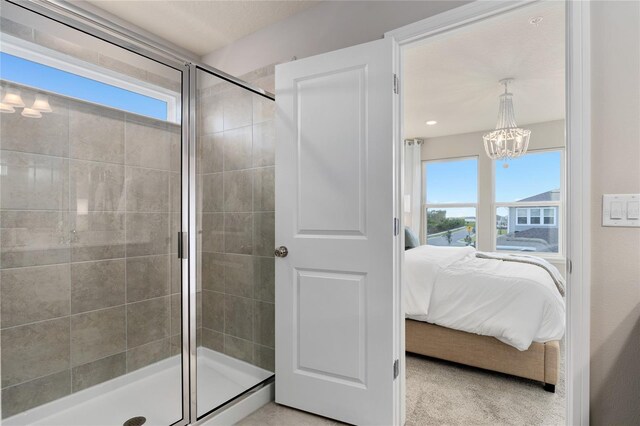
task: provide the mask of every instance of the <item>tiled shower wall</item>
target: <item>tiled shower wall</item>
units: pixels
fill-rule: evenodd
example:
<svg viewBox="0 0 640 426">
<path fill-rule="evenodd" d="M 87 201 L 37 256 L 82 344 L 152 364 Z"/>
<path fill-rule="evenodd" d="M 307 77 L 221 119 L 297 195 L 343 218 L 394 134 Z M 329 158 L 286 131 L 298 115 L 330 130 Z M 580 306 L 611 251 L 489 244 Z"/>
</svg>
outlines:
<svg viewBox="0 0 640 426">
<path fill-rule="evenodd" d="M 180 127 L 174 125 L 57 96 L 51 94 L 49 100 L 53 111 L 38 119 L 22 117 L 19 112 L 1 115 L 0 169 L 0 268 L 2 379 L 2 417 L 6 417 L 137 369 L 179 352 L 180 337 L 180 274 L 176 251 L 176 238 L 179 227 Z M 33 101 L 33 93 L 21 86 L 23 98 L 28 105 Z"/>
<path fill-rule="evenodd" d="M 269 370 L 274 371 L 275 346 L 274 267 L 274 185 L 275 157 L 274 102 L 201 73 L 198 96 L 200 145 L 198 175 L 200 182 L 200 218 L 202 263 L 201 280 L 202 296 L 202 345 Z M 273 77 L 273 66 L 255 75 Z"/>
</svg>

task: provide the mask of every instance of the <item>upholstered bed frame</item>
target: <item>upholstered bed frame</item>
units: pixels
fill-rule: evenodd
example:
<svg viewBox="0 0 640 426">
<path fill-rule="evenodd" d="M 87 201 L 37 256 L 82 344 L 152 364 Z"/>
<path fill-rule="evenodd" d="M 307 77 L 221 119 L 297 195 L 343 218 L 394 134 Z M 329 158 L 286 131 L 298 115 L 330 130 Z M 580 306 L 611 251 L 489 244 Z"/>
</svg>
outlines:
<svg viewBox="0 0 640 426">
<path fill-rule="evenodd" d="M 558 382 L 558 376 L 560 357 L 560 349 L 558 340 L 544 343 L 533 343 L 527 351 L 520 351 L 490 336 L 482 336 L 409 319 L 406 319 L 406 351 L 480 368 L 499 372 L 534 380 L 544 383 L 544 389 L 550 392 L 555 392 L 555 386 Z"/>
</svg>

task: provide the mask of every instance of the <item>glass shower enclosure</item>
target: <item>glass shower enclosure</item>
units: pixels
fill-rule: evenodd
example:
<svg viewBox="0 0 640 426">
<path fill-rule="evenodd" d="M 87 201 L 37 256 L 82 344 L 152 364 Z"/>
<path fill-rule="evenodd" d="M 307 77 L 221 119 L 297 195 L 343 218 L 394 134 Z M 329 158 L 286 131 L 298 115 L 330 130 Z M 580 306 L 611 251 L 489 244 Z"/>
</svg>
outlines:
<svg viewBox="0 0 640 426">
<path fill-rule="evenodd" d="M 8 425 L 52 425 L 189 424 L 215 414 L 274 380 L 274 164 L 273 97 L 232 77 L 127 37 L 124 29 L 113 30 L 89 15 L 83 17 L 55 5 L 2 1 L 0 12 L 0 329 L 2 423 Z"/>
<path fill-rule="evenodd" d="M 199 313 L 196 339 L 198 359 L 196 380 L 198 395 L 198 417 L 269 378 L 274 370 L 274 314 L 274 161 L 273 100 L 248 91 L 221 78 L 202 68 L 192 65 L 191 73 L 195 95 L 195 124 L 192 128 L 196 143 L 195 190 L 193 216 L 197 258 L 195 302 Z"/>
</svg>

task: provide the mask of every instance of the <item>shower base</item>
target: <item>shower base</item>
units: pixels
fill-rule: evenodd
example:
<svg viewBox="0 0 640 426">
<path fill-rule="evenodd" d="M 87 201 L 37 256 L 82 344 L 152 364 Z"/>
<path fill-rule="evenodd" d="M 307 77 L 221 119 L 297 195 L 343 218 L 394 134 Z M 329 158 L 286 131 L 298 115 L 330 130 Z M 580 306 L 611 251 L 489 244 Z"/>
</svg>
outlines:
<svg viewBox="0 0 640 426">
<path fill-rule="evenodd" d="M 182 412 L 181 356 L 174 356 L 154 364 L 3 420 L 3 426 L 28 425 L 67 426 L 119 426 L 132 417 L 143 416 L 147 419 L 145 426 L 167 426 L 179 420 Z M 197 376 L 198 380 L 198 410 L 200 415 L 226 402 L 248 389 L 269 378 L 273 373 L 236 359 L 205 348 L 198 348 Z"/>
</svg>

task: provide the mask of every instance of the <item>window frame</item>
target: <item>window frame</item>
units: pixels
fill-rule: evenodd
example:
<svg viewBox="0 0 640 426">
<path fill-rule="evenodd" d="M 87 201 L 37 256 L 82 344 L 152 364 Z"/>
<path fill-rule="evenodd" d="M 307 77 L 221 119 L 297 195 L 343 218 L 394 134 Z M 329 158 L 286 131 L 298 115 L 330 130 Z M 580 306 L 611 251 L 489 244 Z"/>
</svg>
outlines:
<svg viewBox="0 0 640 426">
<path fill-rule="evenodd" d="M 421 191 L 421 221 L 420 244 L 427 245 L 427 210 L 435 208 L 443 209 L 452 208 L 474 208 L 476 213 L 476 230 L 475 234 L 476 238 L 476 248 L 479 235 L 478 217 L 480 188 L 480 162 L 479 158 L 476 154 L 475 156 L 470 156 L 452 157 L 437 159 L 421 160 L 421 166 L 422 182 L 424 187 Z M 427 203 L 427 178 L 426 167 L 428 163 L 437 163 L 446 162 L 463 161 L 466 160 L 476 160 L 476 203 Z"/>
<path fill-rule="evenodd" d="M 560 199 L 556 201 L 506 202 L 496 202 L 496 180 L 495 173 L 497 160 L 492 160 L 492 173 L 493 203 L 492 207 L 493 217 L 497 218 L 498 209 L 514 207 L 516 208 L 527 209 L 527 225 L 531 225 L 530 220 L 530 208 L 541 208 L 541 223 L 532 226 L 547 227 L 558 227 L 558 252 L 530 252 L 539 257 L 554 260 L 565 260 L 565 236 L 566 232 L 564 216 L 565 212 L 564 208 L 566 200 L 566 173 L 567 169 L 565 160 L 566 154 L 566 147 L 556 147 L 533 150 L 528 150 L 526 154 L 535 154 L 549 152 L 558 152 L 560 155 Z M 544 224 L 544 208 L 555 207 L 554 212 L 554 221 L 553 225 Z M 497 253 L 497 241 L 498 233 L 496 221 L 494 218 L 492 227 L 491 250 Z M 506 250 L 500 250 L 499 253 L 522 253 L 518 251 Z"/>
<path fill-rule="evenodd" d="M 167 107 L 167 117 L 164 121 L 176 124 L 180 124 L 181 100 L 181 93 L 131 77 L 126 77 L 116 72 L 76 58 L 68 56 L 54 50 L 7 34 L 2 34 L 2 41 L 1 52 L 79 76 L 87 79 L 96 81 L 147 97 L 153 98 L 166 103 Z M 59 94 L 59 95 L 85 102 L 95 104 L 85 99 Z M 108 105 L 96 104 L 109 108 L 118 109 Z M 148 116 L 130 111 L 126 112 L 143 116 Z M 23 85 L 23 83 L 6 80 L 12 83 Z M 32 87 L 37 90 L 44 90 L 37 87 Z M 148 117 L 154 120 L 158 118 Z"/>
</svg>

